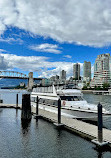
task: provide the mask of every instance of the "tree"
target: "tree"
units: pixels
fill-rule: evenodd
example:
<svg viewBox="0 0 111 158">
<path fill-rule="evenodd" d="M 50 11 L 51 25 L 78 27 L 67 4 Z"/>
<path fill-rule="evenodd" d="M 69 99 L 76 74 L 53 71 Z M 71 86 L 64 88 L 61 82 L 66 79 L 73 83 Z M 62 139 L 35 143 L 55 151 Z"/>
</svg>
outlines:
<svg viewBox="0 0 111 158">
<path fill-rule="evenodd" d="M 110 86 L 110 84 L 108 83 L 104 83 L 103 85 L 103 89 L 105 90 L 109 90 L 108 89 Z"/>
<path fill-rule="evenodd" d="M 81 89 L 83 90 L 87 90 L 88 89 L 86 85 Z"/>
</svg>

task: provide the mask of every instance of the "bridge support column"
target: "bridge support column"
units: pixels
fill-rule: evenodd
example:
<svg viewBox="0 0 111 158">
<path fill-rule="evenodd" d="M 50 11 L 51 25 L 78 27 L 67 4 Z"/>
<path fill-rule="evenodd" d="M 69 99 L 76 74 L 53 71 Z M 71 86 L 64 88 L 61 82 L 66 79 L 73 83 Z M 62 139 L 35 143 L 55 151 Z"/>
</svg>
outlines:
<svg viewBox="0 0 111 158">
<path fill-rule="evenodd" d="M 28 86 L 28 90 L 31 91 L 34 84 L 33 79 L 33 72 L 31 72 L 29 73 Z"/>
</svg>

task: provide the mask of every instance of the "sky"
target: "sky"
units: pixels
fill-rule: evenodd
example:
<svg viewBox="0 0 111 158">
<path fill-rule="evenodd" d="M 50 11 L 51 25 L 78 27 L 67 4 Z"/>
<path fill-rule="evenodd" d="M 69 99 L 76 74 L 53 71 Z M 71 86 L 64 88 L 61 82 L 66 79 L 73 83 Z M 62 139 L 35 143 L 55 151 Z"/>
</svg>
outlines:
<svg viewBox="0 0 111 158">
<path fill-rule="evenodd" d="M 27 74 L 30 72 L 34 72 L 34 77 L 50 77 L 53 75 L 59 75 L 61 70 L 66 70 L 67 74 L 67 78 L 73 76 L 73 64 L 79 62 L 81 69 L 81 77 L 83 74 L 83 65 L 84 61 L 90 61 L 92 66 L 92 77 L 93 75 L 94 63 L 97 55 L 111 52 L 111 0 L 74 0 L 32 0 L 0 0 L 0 70 L 10 71 L 11 70 L 21 72 Z"/>
</svg>

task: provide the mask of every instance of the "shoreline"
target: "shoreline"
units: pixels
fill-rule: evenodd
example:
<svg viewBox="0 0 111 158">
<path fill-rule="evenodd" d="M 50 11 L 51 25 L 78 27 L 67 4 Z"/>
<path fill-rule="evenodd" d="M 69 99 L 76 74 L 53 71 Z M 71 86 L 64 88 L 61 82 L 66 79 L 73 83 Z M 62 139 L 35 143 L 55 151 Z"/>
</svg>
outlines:
<svg viewBox="0 0 111 158">
<path fill-rule="evenodd" d="M 93 94 L 93 91 L 95 90 L 82 90 L 80 91 L 84 94 Z"/>
</svg>

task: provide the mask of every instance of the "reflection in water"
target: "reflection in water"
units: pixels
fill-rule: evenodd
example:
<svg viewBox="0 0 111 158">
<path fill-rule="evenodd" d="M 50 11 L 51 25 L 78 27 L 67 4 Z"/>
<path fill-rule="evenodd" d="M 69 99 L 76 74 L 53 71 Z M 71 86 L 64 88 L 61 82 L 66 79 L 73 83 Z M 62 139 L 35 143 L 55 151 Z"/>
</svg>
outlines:
<svg viewBox="0 0 111 158">
<path fill-rule="evenodd" d="M 98 154 L 98 158 L 102 158 L 102 152 L 99 152 Z"/>
<path fill-rule="evenodd" d="M 0 109 L 0 111 L 1 113 L 3 109 Z"/>
<path fill-rule="evenodd" d="M 57 134 L 57 136 L 58 140 L 61 135 L 62 131 L 62 129 L 60 128 L 56 128 Z"/>
<path fill-rule="evenodd" d="M 3 109 L 3 112 L 0 113 L 0 158 L 30 158 L 82 158 L 110 158 L 111 156 L 111 155 L 110 151 L 102 151 L 94 150 L 95 145 L 73 134 L 62 129 L 56 129 L 55 126 L 48 122 L 41 119 L 40 118 L 37 122 L 33 117 L 31 121 L 25 121 L 21 120 L 21 110 L 15 111 L 15 109 Z"/>
<path fill-rule="evenodd" d="M 16 109 L 16 117 L 18 117 L 18 109 Z"/>
<path fill-rule="evenodd" d="M 31 120 L 25 120 L 21 119 L 21 125 L 22 129 L 21 127 L 22 131 L 22 134 L 28 135 L 27 134 L 30 129 Z"/>
<path fill-rule="evenodd" d="M 111 153 L 111 149 L 110 146 L 106 145 L 107 146 L 99 147 L 97 146 L 93 148 L 93 149 L 97 151 L 98 158 L 103 158 L 104 157 L 104 153 L 105 154 Z"/>
</svg>

